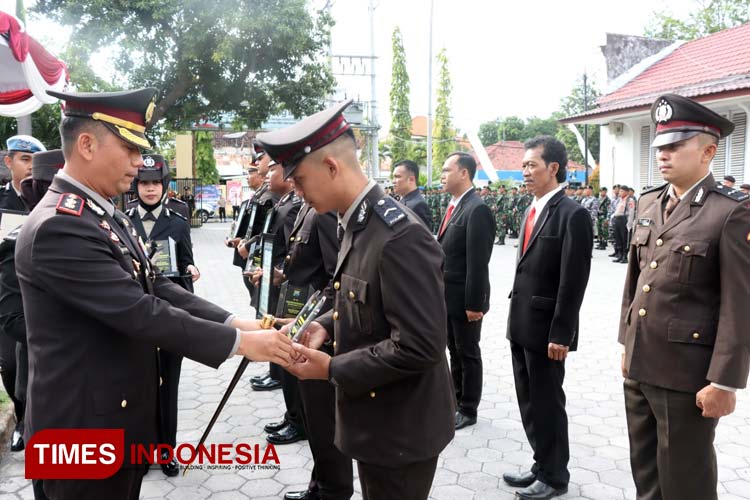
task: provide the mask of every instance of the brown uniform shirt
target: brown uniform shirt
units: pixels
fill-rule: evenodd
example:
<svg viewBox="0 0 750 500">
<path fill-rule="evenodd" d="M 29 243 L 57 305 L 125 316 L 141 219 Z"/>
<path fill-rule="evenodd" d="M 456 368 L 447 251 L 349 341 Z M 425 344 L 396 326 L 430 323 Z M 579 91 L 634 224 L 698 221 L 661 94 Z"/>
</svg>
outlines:
<svg viewBox="0 0 750 500">
<path fill-rule="evenodd" d="M 640 198 L 629 254 L 629 261 L 622 305 L 619 340 L 626 348 L 626 367 L 631 379 L 676 391 L 696 392 L 711 382 L 737 388 L 746 387 L 750 357 L 750 283 L 747 273 L 750 268 L 750 202 L 747 194 L 717 184 L 711 174 L 682 199 L 666 222 L 663 217 L 668 185 L 645 192 Z"/>
</svg>

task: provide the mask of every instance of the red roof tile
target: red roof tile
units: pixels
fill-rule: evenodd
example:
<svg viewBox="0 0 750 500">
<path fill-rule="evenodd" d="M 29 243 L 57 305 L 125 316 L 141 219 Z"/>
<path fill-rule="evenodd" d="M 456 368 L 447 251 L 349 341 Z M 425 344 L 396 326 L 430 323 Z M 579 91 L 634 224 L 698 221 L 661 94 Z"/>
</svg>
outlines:
<svg viewBox="0 0 750 500">
<path fill-rule="evenodd" d="M 600 98 L 598 108 L 577 116 L 591 116 L 613 111 L 650 105 L 656 97 L 665 92 L 672 92 L 691 97 L 695 97 L 737 91 L 750 92 L 750 23 L 713 34 L 684 44 L 662 59 L 658 61 L 620 88 Z"/>
</svg>

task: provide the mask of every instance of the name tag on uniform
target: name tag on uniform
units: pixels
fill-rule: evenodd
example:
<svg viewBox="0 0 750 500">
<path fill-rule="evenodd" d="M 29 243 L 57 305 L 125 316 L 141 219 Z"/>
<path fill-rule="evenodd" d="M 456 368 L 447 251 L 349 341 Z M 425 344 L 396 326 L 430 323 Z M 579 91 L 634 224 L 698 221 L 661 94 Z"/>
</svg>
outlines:
<svg viewBox="0 0 750 500">
<path fill-rule="evenodd" d="M 637 225 L 647 227 L 653 224 L 653 220 L 649 218 L 639 218 L 638 221 Z"/>
</svg>

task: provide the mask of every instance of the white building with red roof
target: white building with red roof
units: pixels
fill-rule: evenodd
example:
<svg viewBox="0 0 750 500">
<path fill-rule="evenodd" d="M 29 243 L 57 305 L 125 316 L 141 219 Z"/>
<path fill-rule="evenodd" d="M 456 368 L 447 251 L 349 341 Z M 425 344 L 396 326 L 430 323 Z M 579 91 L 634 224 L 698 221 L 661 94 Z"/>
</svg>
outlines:
<svg viewBox="0 0 750 500">
<path fill-rule="evenodd" d="M 747 149 L 750 139 L 747 118 L 750 111 L 750 23 L 719 32 L 694 41 L 673 43 L 644 59 L 610 82 L 610 86 L 598 101 L 596 109 L 564 119 L 563 123 L 594 124 L 601 125 L 600 167 L 600 185 L 626 184 L 635 188 L 637 192 L 646 187 L 660 185 L 663 181 L 655 161 L 655 152 L 649 147 L 654 135 L 654 127 L 650 119 L 650 106 L 658 96 L 665 93 L 675 93 L 695 99 L 734 122 L 735 130 L 729 137 L 722 139 L 712 165 L 712 172 L 718 181 L 731 174 L 739 184 L 750 181 L 750 157 Z"/>
</svg>

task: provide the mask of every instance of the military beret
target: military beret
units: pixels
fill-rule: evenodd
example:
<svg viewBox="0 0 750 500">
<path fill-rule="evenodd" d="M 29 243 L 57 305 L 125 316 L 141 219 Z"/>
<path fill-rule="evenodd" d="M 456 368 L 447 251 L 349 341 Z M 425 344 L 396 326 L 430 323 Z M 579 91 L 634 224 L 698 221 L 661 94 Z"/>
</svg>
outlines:
<svg viewBox="0 0 750 500">
<path fill-rule="evenodd" d="M 21 152 L 34 153 L 47 151 L 45 147 L 40 141 L 33 137 L 28 135 L 18 135 L 10 137 L 6 142 L 8 152 Z"/>
<path fill-rule="evenodd" d="M 144 89 L 97 93 L 89 92 L 80 93 L 47 91 L 48 94 L 64 101 L 63 115 L 67 116 L 93 119 L 102 123 L 122 140 L 142 148 L 151 148 L 151 144 L 144 134 L 150 122 L 155 108 L 154 98 L 157 92 L 156 88 L 144 88 Z"/>
<path fill-rule="evenodd" d="M 154 154 L 147 155 L 143 155 L 143 164 L 139 169 L 135 179 L 142 181 L 146 181 L 161 180 L 165 177 L 169 176 L 169 168 L 167 163 L 162 155 Z"/>
<path fill-rule="evenodd" d="M 741 184 L 740 189 L 743 189 L 750 190 L 750 184 Z"/>
<path fill-rule="evenodd" d="M 36 153 L 32 156 L 32 180 L 43 180 L 51 182 L 56 173 L 65 165 L 65 159 L 62 150 L 58 149 Z"/>
<path fill-rule="evenodd" d="M 258 134 L 256 141 L 277 162 L 282 164 L 284 168 L 284 178 L 288 178 L 293 172 L 301 160 L 308 154 L 329 144 L 349 130 L 350 126 L 344 117 L 343 112 L 352 102 L 351 98 L 305 118 L 299 122 L 289 127 L 275 131 Z"/>
<path fill-rule="evenodd" d="M 723 177 L 724 180 L 734 183 L 736 182 L 736 180 L 733 176 L 729 175 Z"/>
<path fill-rule="evenodd" d="M 656 135 L 650 147 L 660 147 L 688 139 L 701 133 L 706 133 L 719 139 L 732 133 L 734 126 L 732 122 L 706 107 L 688 98 L 675 94 L 665 94 L 656 99 L 651 108 L 652 121 L 656 124 Z"/>
</svg>

